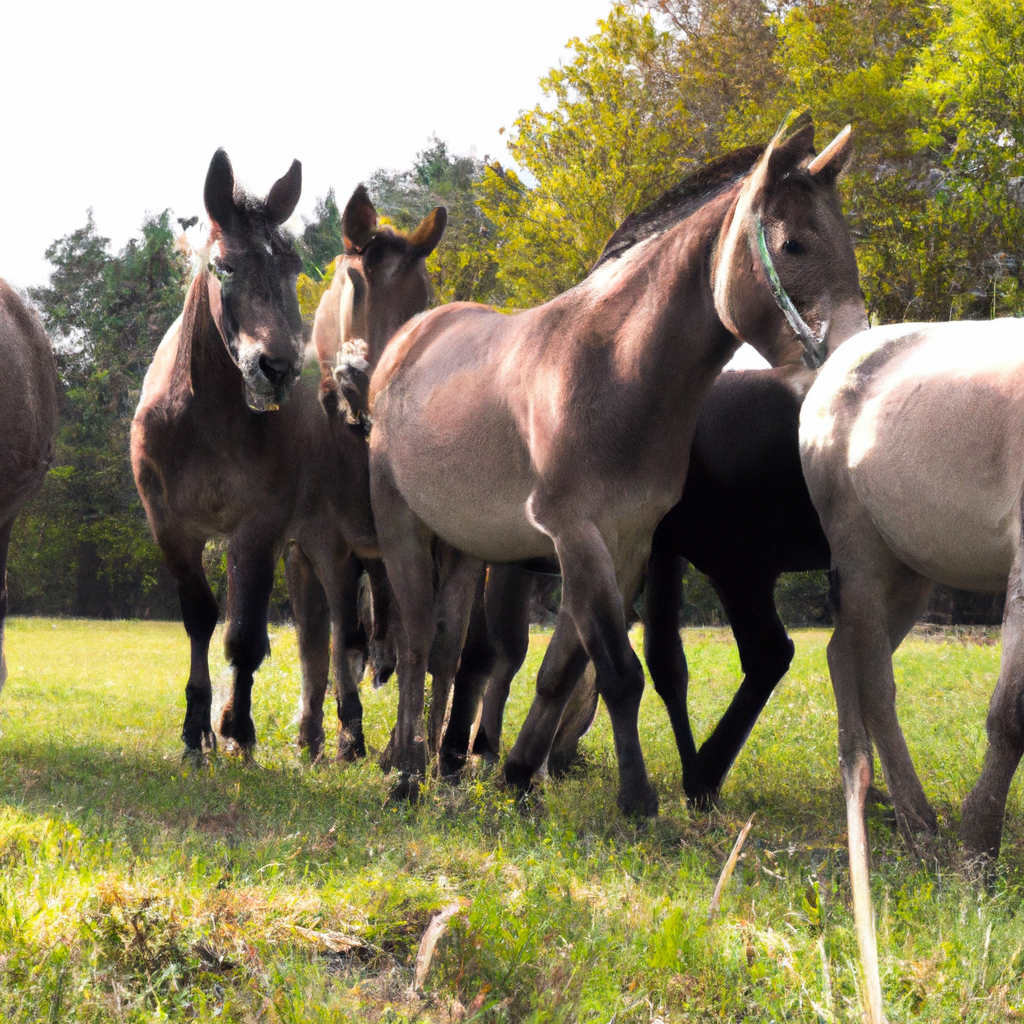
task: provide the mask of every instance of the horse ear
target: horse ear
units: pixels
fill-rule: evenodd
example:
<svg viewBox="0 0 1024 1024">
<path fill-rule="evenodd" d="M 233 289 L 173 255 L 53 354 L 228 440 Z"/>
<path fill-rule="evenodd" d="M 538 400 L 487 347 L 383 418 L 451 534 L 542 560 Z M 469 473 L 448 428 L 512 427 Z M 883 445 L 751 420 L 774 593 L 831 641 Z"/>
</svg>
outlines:
<svg viewBox="0 0 1024 1024">
<path fill-rule="evenodd" d="M 852 126 L 847 124 L 819 155 L 818 154 L 807 167 L 809 174 L 827 183 L 834 182 L 848 167 L 853 156 L 852 135 Z"/>
<path fill-rule="evenodd" d="M 287 173 L 275 182 L 266 198 L 266 212 L 269 220 L 278 225 L 283 224 L 293 213 L 300 197 L 302 184 L 301 163 L 296 158 L 292 163 Z"/>
<path fill-rule="evenodd" d="M 234 178 L 232 166 L 224 148 L 219 148 L 215 153 L 210 164 L 204 187 L 204 203 L 208 214 L 217 227 L 229 231 L 236 209 L 234 198 Z"/>
<path fill-rule="evenodd" d="M 768 173 L 770 179 L 777 181 L 805 161 L 814 156 L 814 124 L 806 113 L 798 118 L 791 131 L 782 142 L 777 135 L 769 146 L 768 161 Z"/>
<path fill-rule="evenodd" d="M 408 240 L 415 258 L 426 258 L 436 248 L 444 233 L 447 222 L 447 209 L 443 206 L 438 206 L 422 220 Z"/>
<path fill-rule="evenodd" d="M 355 189 L 342 215 L 342 224 L 345 253 L 358 253 L 370 242 L 377 225 L 377 212 L 364 185 L 360 184 Z"/>
</svg>

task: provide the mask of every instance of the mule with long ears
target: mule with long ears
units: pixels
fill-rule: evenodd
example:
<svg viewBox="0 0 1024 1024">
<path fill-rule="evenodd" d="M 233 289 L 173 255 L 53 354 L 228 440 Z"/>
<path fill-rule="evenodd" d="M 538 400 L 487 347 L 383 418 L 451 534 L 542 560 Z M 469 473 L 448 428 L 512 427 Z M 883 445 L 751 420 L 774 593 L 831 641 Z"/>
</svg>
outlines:
<svg viewBox="0 0 1024 1024">
<path fill-rule="evenodd" d="M 203 572 L 202 553 L 208 538 L 228 537 L 228 602 L 225 650 L 234 670 L 232 695 L 222 712 L 220 732 L 248 752 L 257 740 L 250 712 L 253 675 L 268 652 L 267 610 L 276 564 L 288 539 L 295 540 L 315 570 L 344 636 L 354 628 L 344 621 L 345 560 L 352 549 L 370 557 L 377 552 L 368 492 L 367 448 L 363 432 L 338 418 L 329 423 L 320 408 L 315 372 L 298 381 L 305 351 L 295 287 L 301 263 L 282 227 L 299 199 L 301 172 L 297 160 L 262 201 L 238 191 L 227 155 L 218 150 L 209 167 L 204 196 L 217 249 L 212 271 L 203 264 L 190 285 L 182 317 L 167 332 L 148 371 L 132 428 L 132 465 L 153 533 L 176 582 L 192 653 L 183 738 L 189 752 L 214 744 L 208 650 L 219 609 Z M 338 643 L 333 657 L 340 719 L 339 754 L 348 758 L 364 752 L 361 705 L 343 644 Z M 316 754 L 323 741 L 322 698 L 304 691 L 299 736 Z"/>
<path fill-rule="evenodd" d="M 960 832 L 967 854 L 976 858 L 995 858 L 999 851 L 1007 792 L 1024 749 L 1024 417 L 1024 324 L 1019 320 L 938 324 L 907 324 L 873 329 L 851 340 L 825 365 L 805 401 L 799 424 L 802 462 L 810 493 L 831 547 L 837 620 L 827 655 L 838 711 L 840 766 L 846 798 L 855 916 L 869 995 L 867 1018 L 873 1022 L 883 1019 L 870 900 L 864 808 L 873 770 L 873 746 L 877 749 L 900 830 L 912 848 L 917 833 L 936 831 L 936 818 L 916 774 L 896 714 L 892 654 L 923 610 L 935 581 L 970 590 L 1006 591 L 1001 668 L 987 717 L 988 744 L 982 774 L 962 805 Z"/>
<path fill-rule="evenodd" d="M 14 518 L 41 485 L 53 459 L 53 442 L 58 426 L 58 376 L 51 346 L 38 317 L 4 281 L 0 279 L 0 389 L 5 397 L 0 402 L 0 687 L 2 691 L 7 674 L 4 652 L 4 624 L 8 608 L 6 566 Z"/>
<path fill-rule="evenodd" d="M 589 656 L 612 721 L 620 772 L 619 806 L 628 813 L 655 813 L 658 799 L 647 777 L 636 725 L 644 674 L 627 638 L 624 609 L 639 585 L 657 522 L 681 497 L 696 414 L 712 382 L 741 339 L 749 341 L 773 363 L 794 361 L 816 326 L 819 343 L 851 301 L 861 302 L 853 253 L 835 187 L 836 169 L 844 163 L 848 132 L 823 161 L 813 154 L 813 127 L 806 118 L 789 135 L 778 134 L 765 151 L 751 146 L 710 164 L 618 230 L 603 265 L 578 286 L 541 307 L 508 317 L 472 304 L 454 304 L 428 313 L 392 338 L 372 379 L 371 490 L 379 540 L 404 623 L 399 662 L 399 707 L 393 763 L 402 774 L 395 795 L 415 796 L 424 767 L 423 684 L 434 628 L 432 538 L 439 537 L 461 555 L 451 579 L 476 578 L 480 560 L 491 562 L 557 558 L 563 581 L 562 605 L 537 683 L 537 697 L 504 769 L 507 781 L 524 789 L 545 760 L 565 705 Z M 774 292 L 767 272 L 772 263 L 782 285 Z M 775 295 L 784 289 L 792 307 L 784 312 Z M 790 322 L 799 322 L 808 338 L 799 338 Z"/>
</svg>

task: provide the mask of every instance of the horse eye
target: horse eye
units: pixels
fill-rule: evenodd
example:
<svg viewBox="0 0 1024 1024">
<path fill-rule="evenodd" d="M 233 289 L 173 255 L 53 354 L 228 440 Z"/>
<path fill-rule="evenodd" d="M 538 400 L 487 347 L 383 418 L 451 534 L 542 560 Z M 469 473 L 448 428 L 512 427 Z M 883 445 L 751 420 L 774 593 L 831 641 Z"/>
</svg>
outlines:
<svg viewBox="0 0 1024 1024">
<path fill-rule="evenodd" d="M 804 247 L 797 241 L 793 239 L 787 239 L 783 244 L 784 251 L 792 255 L 798 255 L 804 251 Z"/>
<path fill-rule="evenodd" d="M 224 276 L 229 276 L 233 273 L 234 268 L 222 260 L 216 260 L 214 266 L 214 268 L 217 273 Z"/>
</svg>

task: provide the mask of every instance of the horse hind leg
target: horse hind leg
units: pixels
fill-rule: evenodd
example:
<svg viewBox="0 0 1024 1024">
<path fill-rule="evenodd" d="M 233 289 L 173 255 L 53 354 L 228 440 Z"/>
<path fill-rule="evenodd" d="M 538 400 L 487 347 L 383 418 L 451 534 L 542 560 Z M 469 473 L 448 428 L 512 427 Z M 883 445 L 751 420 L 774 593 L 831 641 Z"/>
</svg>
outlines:
<svg viewBox="0 0 1024 1024">
<path fill-rule="evenodd" d="M 513 565 L 495 565 L 490 567 L 484 597 L 486 628 L 493 654 L 493 663 L 485 690 L 479 726 L 472 751 L 488 762 L 496 763 L 499 757 L 504 708 L 507 702 L 512 681 L 524 663 L 529 647 L 530 605 L 536 574 Z"/>
<path fill-rule="evenodd" d="M 443 778 L 454 779 L 460 775 L 467 761 L 470 737 L 480 706 L 480 701 L 495 662 L 495 649 L 489 634 L 485 610 L 484 594 L 488 573 L 483 568 L 478 575 L 465 643 L 454 680 L 451 711 L 438 753 L 439 771 Z"/>
<path fill-rule="evenodd" d="M 353 664 L 365 664 L 361 654 L 366 650 L 361 644 L 360 637 L 365 638 L 359 619 L 359 581 L 362 569 L 357 560 L 351 556 L 339 560 L 334 552 L 326 552 L 317 561 L 318 572 L 325 588 L 330 609 L 332 641 L 331 650 L 338 721 L 337 758 L 338 762 L 350 762 L 365 756 L 366 751 L 362 720 L 363 709 L 359 692 L 359 678 L 353 670 Z"/>
<path fill-rule="evenodd" d="M 316 576 L 312 563 L 298 544 L 292 544 L 286 560 L 286 573 L 295 621 L 302 677 L 299 718 L 298 746 L 308 749 L 311 760 L 315 761 L 321 756 L 325 737 L 323 725 L 323 707 L 328 681 L 330 653 L 330 614 L 325 592 Z"/>
<path fill-rule="evenodd" d="M 581 761 L 579 742 L 592 726 L 596 716 L 599 697 L 596 684 L 596 675 L 593 664 L 589 660 L 577 685 L 565 708 L 548 756 L 548 773 L 556 779 L 570 773 Z"/>
<path fill-rule="evenodd" d="M 234 671 L 232 693 L 221 714 L 220 732 L 222 736 L 235 742 L 248 758 L 256 745 L 256 731 L 251 715 L 251 695 L 254 674 L 270 651 L 267 623 L 268 609 L 278 550 L 273 542 L 260 541 L 236 535 L 229 543 L 227 555 L 228 567 L 228 621 L 224 640 L 225 654 Z"/>
<path fill-rule="evenodd" d="M 976 857 L 996 858 L 999 853 L 1008 791 L 1024 749 L 1024 573 L 1022 569 L 1022 556 L 1018 554 L 1009 581 L 1003 620 L 1001 664 L 999 678 L 990 703 L 986 724 L 988 740 L 982 774 L 962 804 L 961 837 L 967 852 Z"/>
<path fill-rule="evenodd" d="M 482 562 L 446 545 L 441 545 L 440 556 L 441 566 L 434 637 L 427 666 L 432 678 L 432 694 L 427 733 L 428 751 L 431 756 L 438 752 L 447 719 L 449 696 L 457 674 L 466 639 L 478 583 L 483 574 Z"/>
</svg>

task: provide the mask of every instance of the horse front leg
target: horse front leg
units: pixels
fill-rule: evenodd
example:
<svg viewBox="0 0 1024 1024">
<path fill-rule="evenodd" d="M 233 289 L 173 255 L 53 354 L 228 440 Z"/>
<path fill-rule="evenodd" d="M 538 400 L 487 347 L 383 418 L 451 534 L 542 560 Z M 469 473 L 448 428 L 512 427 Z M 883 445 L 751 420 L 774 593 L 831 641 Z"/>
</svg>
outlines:
<svg viewBox="0 0 1024 1024">
<path fill-rule="evenodd" d="M 1000 849 L 1007 794 L 1024 749 L 1024 573 L 1022 555 L 1018 553 L 1009 579 L 1003 620 L 1001 661 L 999 678 L 991 699 L 986 724 L 988 740 L 982 774 L 962 804 L 960 834 L 968 854 L 978 857 L 997 858 Z"/>
<path fill-rule="evenodd" d="M 418 800 L 419 785 L 426 772 L 426 746 L 424 736 L 424 692 L 427 662 L 434 635 L 434 567 L 429 530 L 416 517 L 392 482 L 386 465 L 372 465 L 371 482 L 373 514 L 378 527 L 378 540 L 400 617 L 397 666 L 399 691 L 397 721 L 387 748 L 381 756 L 381 766 L 385 771 L 398 770 L 400 779 L 392 791 L 392 799 Z"/>
<path fill-rule="evenodd" d="M 177 584 L 183 624 L 190 641 L 190 668 L 185 690 L 186 710 L 182 733 L 187 755 L 199 755 L 204 747 L 216 749 L 216 741 L 211 722 L 212 690 L 209 668 L 209 644 L 219 617 L 219 607 L 206 579 L 202 563 L 205 538 L 190 536 L 169 531 L 157 530 L 155 534 L 166 564 Z"/>
<path fill-rule="evenodd" d="M 397 659 L 399 623 L 391 614 L 392 591 L 384 562 L 379 559 L 367 559 L 362 562 L 369 581 L 371 600 L 371 626 L 369 637 L 368 655 L 375 690 L 386 684 L 395 670 Z"/>
<path fill-rule="evenodd" d="M 687 778 L 696 778 L 697 754 L 688 713 L 688 667 L 680 632 L 680 616 L 682 605 L 682 578 L 686 564 L 662 535 L 660 528 L 655 534 L 646 574 L 642 616 L 644 631 L 644 656 L 655 690 L 664 703 L 674 734 L 681 761 L 685 790 Z"/>
<path fill-rule="evenodd" d="M 251 714 L 251 695 L 254 674 L 270 651 L 267 621 L 269 602 L 279 550 L 279 538 L 262 536 L 254 532 L 245 532 L 234 535 L 229 542 L 227 554 L 228 574 L 228 620 L 224 639 L 225 655 L 234 670 L 232 694 L 222 710 L 220 728 L 221 735 L 234 741 L 249 758 L 256 744 L 256 733 Z"/>
<path fill-rule="evenodd" d="M 624 597 L 633 598 L 648 551 L 637 546 L 630 556 L 621 558 L 619 573 L 598 527 L 585 521 L 552 532 L 563 576 L 562 609 L 572 620 L 585 653 L 594 662 L 598 690 L 609 711 L 618 762 L 620 782 L 618 802 L 621 810 L 628 815 L 656 815 L 659 799 L 648 778 L 638 735 L 638 713 L 644 685 L 644 675 L 639 660 L 629 644 L 624 611 Z M 546 756 L 571 689 L 557 693 L 562 698 L 557 718 L 548 711 L 539 718 L 546 734 Z M 534 501 L 534 513 L 540 522 L 549 522 L 552 517 Z M 586 662 L 577 662 L 573 689 Z"/>
<path fill-rule="evenodd" d="M 330 611 L 325 592 L 316 575 L 312 562 L 298 544 L 294 543 L 290 547 L 286 561 L 286 573 L 296 629 L 302 677 L 299 720 L 298 745 L 308 749 L 311 760 L 315 761 L 321 756 L 325 737 L 323 725 L 323 707 L 328 681 L 330 653 Z"/>
<path fill-rule="evenodd" d="M 722 601 L 737 644 L 744 677 L 727 710 L 697 753 L 696 762 L 687 770 L 685 764 L 683 782 L 687 797 L 698 806 L 709 806 L 719 793 L 723 781 L 775 688 L 787 672 L 794 652 L 794 645 L 778 615 L 774 599 L 775 574 L 720 575 L 711 579 Z"/>
<path fill-rule="evenodd" d="M 6 567 L 13 522 L 13 518 L 0 526 L 0 692 L 2 692 L 8 673 L 5 656 L 4 644 L 5 636 L 5 625 L 8 609 L 8 597 L 6 573 Z"/>
</svg>

